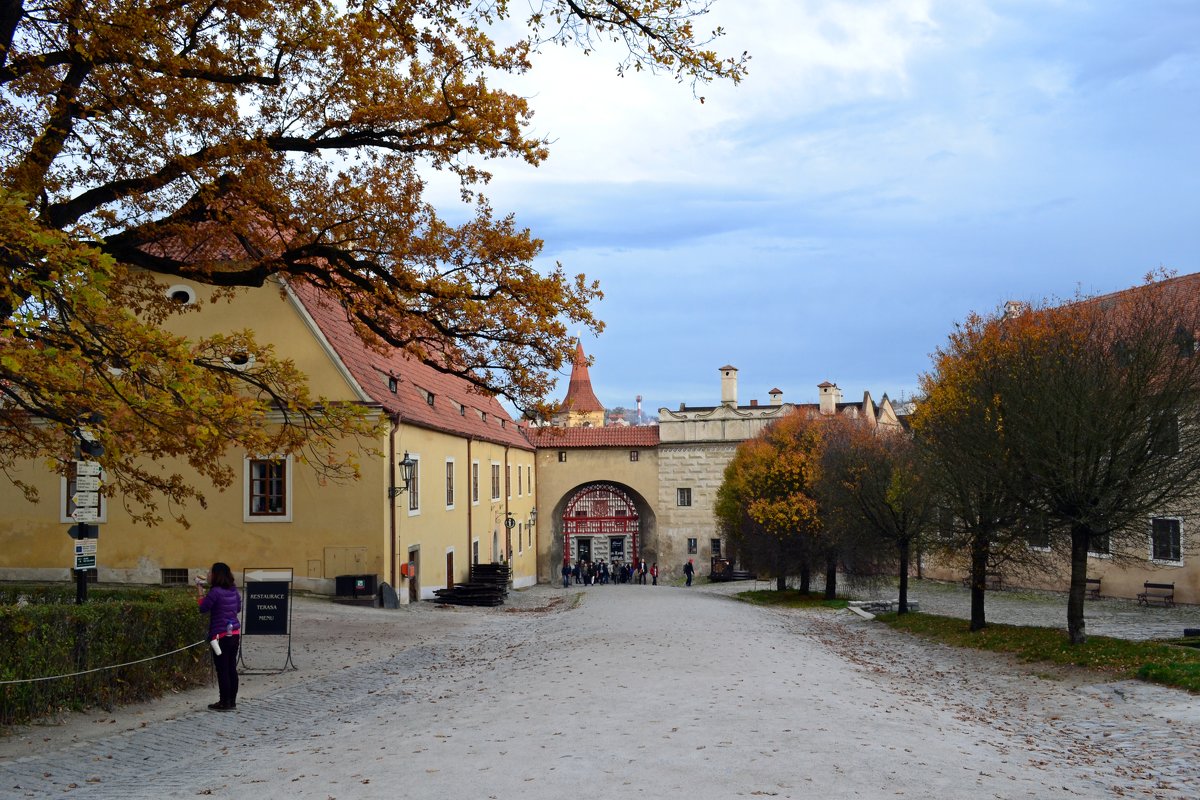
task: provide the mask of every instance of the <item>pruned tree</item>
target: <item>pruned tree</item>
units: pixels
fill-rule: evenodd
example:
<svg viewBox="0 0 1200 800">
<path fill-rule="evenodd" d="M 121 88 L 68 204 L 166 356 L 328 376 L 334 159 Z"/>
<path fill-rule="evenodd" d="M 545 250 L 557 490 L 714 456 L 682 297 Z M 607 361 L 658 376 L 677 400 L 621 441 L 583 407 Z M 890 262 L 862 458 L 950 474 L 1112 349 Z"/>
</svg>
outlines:
<svg viewBox="0 0 1200 800">
<path fill-rule="evenodd" d="M 935 354 L 932 371 L 921 376 L 923 396 L 917 404 L 911 423 L 937 501 L 935 535 L 927 539 L 930 549 L 944 559 L 965 559 L 970 578 L 971 600 L 970 631 L 986 628 L 985 600 L 988 573 L 1008 565 L 1022 565 L 1029 560 L 1031 552 L 1025 524 L 1031 512 L 1005 476 L 1010 469 L 1005 449 L 996 435 L 998 397 L 991 382 L 998 357 L 997 350 L 1006 346 L 994 327 L 981 326 L 974 316 L 952 334 L 948 344 Z"/>
<path fill-rule="evenodd" d="M 990 391 L 994 410 L 993 433 L 1005 455 L 1004 479 L 1032 512 L 1042 512 L 1061 535 L 1050 540 L 1070 557 L 1067 627 L 1071 642 L 1085 642 L 1084 606 L 1089 552 L 1105 552 L 1115 559 L 1145 559 L 1149 517 L 1193 504 L 1200 475 L 1200 428 L 1196 415 L 1200 386 L 1200 355 L 1195 344 L 1200 327 L 1200 304 L 1193 279 L 1149 275 L 1145 285 L 1118 294 L 1051 307 L 1030 308 L 1023 313 L 972 319 L 968 324 L 973 339 L 996 342 L 994 359 L 981 361 L 977 347 L 945 352 L 955 360 L 985 364 L 980 373 L 987 378 L 971 391 Z"/>
<path fill-rule="evenodd" d="M 822 463 L 824 471 L 821 482 L 826 514 L 838 519 L 843 529 L 861 528 L 878 541 L 894 551 L 897 561 L 899 581 L 899 614 L 908 613 L 908 582 L 910 562 L 914 547 L 929 526 L 935 506 L 935 495 L 919 451 L 910 436 L 904 432 L 858 425 L 845 425 L 837 436 L 829 437 Z"/>
<path fill-rule="evenodd" d="M 498 86 L 504 76 L 524 72 L 546 43 L 577 44 L 588 50 L 609 39 L 624 47 L 617 68 L 666 72 L 697 87 L 715 79 L 741 80 L 747 57 L 720 58 L 694 24 L 709 9 L 707 0 L 543 0 L 508 42 L 497 39 L 511 4 L 465 0 L 204 0 L 107 0 L 103 2 L 3 0 L 0 4 L 0 407 L 0 470 L 34 457 L 63 464 L 81 415 L 95 419 L 113 489 L 147 506 L 143 519 L 156 520 L 155 492 L 175 503 L 203 496 L 182 474 L 146 467 L 146 459 L 184 457 L 193 473 L 223 487 L 232 477 L 218 457 L 229 445 L 253 452 L 302 452 L 332 475 L 354 473 L 353 453 L 338 450 L 344 437 L 370 435 L 372 422 L 361 413 L 308 395 L 304 376 L 242 330 L 191 342 L 165 333 L 161 322 L 188 310 L 166 296 L 156 275 L 216 288 L 216 302 L 239 289 L 279 281 L 311 284 L 345 307 L 358 334 L 373 348 L 397 348 L 486 392 L 507 395 L 520 409 L 536 409 L 571 350 L 568 326 L 601 329 L 589 306 L 601 293 L 586 277 L 533 267 L 541 243 L 509 215 L 496 215 L 483 192 L 489 158 L 518 158 L 535 165 L 547 157 L 547 141 L 530 133 L 530 103 Z M 426 197 L 426 179 L 434 171 L 455 176 L 471 219 L 452 225 Z"/>
<path fill-rule="evenodd" d="M 775 576 L 778 590 L 786 590 L 787 576 L 800 572 L 801 590 L 807 592 L 813 554 L 819 552 L 821 524 L 815 492 L 821 450 L 821 424 L 797 411 L 771 424 L 757 436 L 740 444 L 734 457 L 725 469 L 723 483 L 718 490 L 714 512 L 737 556 L 747 568 Z"/>
</svg>

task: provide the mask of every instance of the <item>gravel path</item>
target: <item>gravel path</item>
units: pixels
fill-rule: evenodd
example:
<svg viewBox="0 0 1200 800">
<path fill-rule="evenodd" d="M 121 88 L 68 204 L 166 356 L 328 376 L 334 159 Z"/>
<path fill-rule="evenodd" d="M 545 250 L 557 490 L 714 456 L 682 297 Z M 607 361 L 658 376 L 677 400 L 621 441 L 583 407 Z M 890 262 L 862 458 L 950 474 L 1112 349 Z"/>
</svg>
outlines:
<svg viewBox="0 0 1200 800">
<path fill-rule="evenodd" d="M 1200 795 L 1200 704 L 1184 693 L 1137 683 L 1099 683 L 1073 672 L 1052 674 L 991 655 L 930 645 L 842 612 L 770 610 L 748 606 L 697 588 L 618 586 L 565 591 L 542 586 L 515 595 L 513 605 L 526 613 L 442 609 L 321 611 L 321 603 L 297 604 L 298 672 L 254 684 L 233 715 L 200 712 L 209 695 L 181 697 L 177 713 L 131 725 L 127 714 L 115 717 L 108 733 L 18 738 L 0 750 L 0 796 L 183 797 L 250 790 L 255 797 L 319 798 L 448 797 L 536 800 L 580 793 L 611 797 L 992 797 L 996 798 L 1119 797 L 1195 798 Z M 333 637 L 316 646 L 301 638 Z"/>
</svg>

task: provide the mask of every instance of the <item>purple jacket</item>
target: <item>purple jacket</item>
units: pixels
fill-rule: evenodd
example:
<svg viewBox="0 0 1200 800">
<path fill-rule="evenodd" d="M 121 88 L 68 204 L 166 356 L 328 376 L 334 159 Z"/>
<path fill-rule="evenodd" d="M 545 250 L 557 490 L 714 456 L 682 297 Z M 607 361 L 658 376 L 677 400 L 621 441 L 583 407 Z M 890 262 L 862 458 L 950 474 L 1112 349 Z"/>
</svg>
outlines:
<svg viewBox="0 0 1200 800">
<path fill-rule="evenodd" d="M 228 625 L 231 621 L 235 632 L 240 631 L 239 615 L 241 608 L 241 599 L 239 591 L 235 588 L 226 588 L 214 585 L 200 601 L 199 606 L 200 613 L 210 613 L 210 619 L 208 637 L 212 639 L 219 634 L 224 634 L 227 630 Z"/>
</svg>

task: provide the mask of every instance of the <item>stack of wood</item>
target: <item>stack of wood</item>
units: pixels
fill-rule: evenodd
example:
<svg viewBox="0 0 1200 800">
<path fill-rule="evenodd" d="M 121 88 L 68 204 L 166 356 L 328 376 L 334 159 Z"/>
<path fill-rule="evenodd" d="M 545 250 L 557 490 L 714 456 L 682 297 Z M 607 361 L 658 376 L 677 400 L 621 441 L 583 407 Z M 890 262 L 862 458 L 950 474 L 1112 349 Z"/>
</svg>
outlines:
<svg viewBox="0 0 1200 800">
<path fill-rule="evenodd" d="M 472 564 L 470 571 L 470 580 L 466 583 L 458 584 L 450 588 L 434 590 L 439 602 L 456 605 L 481 606 L 497 606 L 503 604 L 507 592 L 510 570 L 506 564 L 494 563 L 490 564 Z"/>
</svg>

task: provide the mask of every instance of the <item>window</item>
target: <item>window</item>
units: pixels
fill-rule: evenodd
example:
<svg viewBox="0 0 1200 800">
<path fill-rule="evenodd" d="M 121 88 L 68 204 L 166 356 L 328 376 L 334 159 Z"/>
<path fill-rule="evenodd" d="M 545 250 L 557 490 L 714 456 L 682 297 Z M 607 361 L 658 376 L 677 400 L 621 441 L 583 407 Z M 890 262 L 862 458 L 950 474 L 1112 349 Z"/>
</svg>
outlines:
<svg viewBox="0 0 1200 800">
<path fill-rule="evenodd" d="M 1088 547 L 1089 554 L 1095 556 L 1108 556 L 1110 553 L 1109 533 L 1098 533 L 1092 536 L 1089 542 Z"/>
<path fill-rule="evenodd" d="M 715 558 L 721 558 L 721 539 L 717 538 L 710 539 L 711 555 Z"/>
<path fill-rule="evenodd" d="M 419 487 L 420 459 L 410 456 L 413 463 L 412 467 L 411 478 L 408 490 L 408 507 L 410 513 L 418 512 L 420 507 Z"/>
<path fill-rule="evenodd" d="M 629 453 L 629 458 L 630 462 L 639 462 L 639 451 L 635 450 L 631 450 Z"/>
<path fill-rule="evenodd" d="M 512 496 L 511 465 L 507 464 L 505 466 L 504 485 L 506 497 L 511 498 Z"/>
<path fill-rule="evenodd" d="M 446 507 L 453 508 L 455 504 L 455 483 L 454 468 L 455 464 L 453 460 L 447 460 L 446 465 Z"/>
<path fill-rule="evenodd" d="M 1155 561 L 1182 563 L 1181 550 L 1181 537 L 1180 520 L 1176 518 L 1152 518 L 1151 523 L 1151 558 Z"/>
<path fill-rule="evenodd" d="M 558 450 L 557 453 L 557 459 L 559 463 L 565 463 L 567 460 L 567 454 L 565 450 Z"/>
<path fill-rule="evenodd" d="M 471 495 L 472 503 L 478 504 L 479 500 L 479 482 L 480 478 L 479 469 L 479 462 L 473 462 L 471 470 Z"/>
<path fill-rule="evenodd" d="M 472 543 L 472 560 L 474 564 L 479 564 L 479 540 L 475 539 Z"/>
<path fill-rule="evenodd" d="M 1179 454 L 1179 420 L 1175 413 L 1164 412 L 1155 416 L 1151 425 L 1150 436 L 1150 450 L 1154 455 L 1169 456 Z"/>
<path fill-rule="evenodd" d="M 523 540 L 524 542 L 523 534 L 524 530 L 523 523 L 518 523 L 517 528 L 517 540 L 518 554 L 523 554 Z"/>
<path fill-rule="evenodd" d="M 247 521 L 290 521 L 290 457 L 280 459 L 246 459 L 246 512 L 245 517 Z"/>
<path fill-rule="evenodd" d="M 1041 551 L 1050 551 L 1050 536 L 1049 521 L 1045 515 L 1039 515 L 1023 525 L 1027 546 L 1031 549 Z"/>
<path fill-rule="evenodd" d="M 677 506 L 692 506 L 692 492 L 691 488 L 677 488 Z"/>
<path fill-rule="evenodd" d="M 523 469 L 522 465 L 517 465 L 517 492 L 518 496 L 523 496 Z"/>
<path fill-rule="evenodd" d="M 695 538 L 687 538 L 687 551 L 689 555 L 697 554 L 698 550 L 698 540 Z"/>
<path fill-rule="evenodd" d="M 500 464 L 496 463 L 491 463 L 491 500 L 499 500 L 501 496 L 500 491 Z"/>
<path fill-rule="evenodd" d="M 162 585 L 171 586 L 187 586 L 190 584 L 188 568 L 161 568 L 161 581 Z"/>
</svg>

